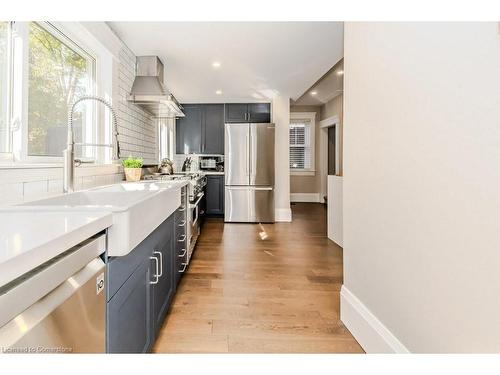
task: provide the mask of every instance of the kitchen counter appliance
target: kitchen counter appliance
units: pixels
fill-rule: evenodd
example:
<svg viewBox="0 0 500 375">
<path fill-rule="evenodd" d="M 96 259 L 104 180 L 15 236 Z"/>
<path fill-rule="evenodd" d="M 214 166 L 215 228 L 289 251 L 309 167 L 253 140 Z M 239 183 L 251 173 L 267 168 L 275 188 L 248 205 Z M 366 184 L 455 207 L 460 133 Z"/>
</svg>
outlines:
<svg viewBox="0 0 500 375">
<path fill-rule="evenodd" d="M 200 156 L 199 159 L 199 168 L 201 171 L 212 172 L 223 172 L 224 170 L 224 156 L 222 155 L 215 155 L 211 156 Z"/>
<path fill-rule="evenodd" d="M 105 353 L 105 264 L 101 258 L 106 248 L 106 236 L 102 234 L 91 238 L 57 256 L 4 286 L 0 290 L 0 349 L 6 353 L 65 353 L 69 352 L 98 353 Z"/>
<path fill-rule="evenodd" d="M 274 211 L 274 151 L 275 125 L 270 123 L 225 123 L 225 222 L 274 222 L 275 218 Z"/>
<path fill-rule="evenodd" d="M 187 226 L 188 248 L 188 263 L 190 259 L 198 237 L 201 232 L 201 222 L 200 217 L 204 214 L 201 203 L 204 196 L 204 189 L 207 183 L 207 178 L 203 173 L 187 172 L 178 173 L 170 175 L 162 174 L 155 174 L 146 176 L 144 180 L 179 180 L 189 180 L 187 192 L 189 205 L 188 203 Z"/>
</svg>

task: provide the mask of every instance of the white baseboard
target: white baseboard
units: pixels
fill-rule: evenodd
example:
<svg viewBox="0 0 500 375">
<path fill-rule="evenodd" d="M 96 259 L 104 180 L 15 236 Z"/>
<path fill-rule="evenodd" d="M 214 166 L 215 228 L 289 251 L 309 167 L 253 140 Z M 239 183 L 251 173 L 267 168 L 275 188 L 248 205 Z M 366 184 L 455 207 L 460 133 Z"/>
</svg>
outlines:
<svg viewBox="0 0 500 375">
<path fill-rule="evenodd" d="M 289 208 L 278 208 L 276 209 L 275 210 L 275 221 L 278 222 L 291 222 L 292 220 L 292 216 L 291 209 Z"/>
<path fill-rule="evenodd" d="M 291 193 L 290 196 L 290 201 L 293 202 L 310 202 L 317 203 L 321 202 L 319 193 Z"/>
<path fill-rule="evenodd" d="M 368 308 L 353 294 L 343 285 L 340 292 L 341 304 L 341 320 L 353 335 L 367 353 L 411 353 Z"/>
</svg>

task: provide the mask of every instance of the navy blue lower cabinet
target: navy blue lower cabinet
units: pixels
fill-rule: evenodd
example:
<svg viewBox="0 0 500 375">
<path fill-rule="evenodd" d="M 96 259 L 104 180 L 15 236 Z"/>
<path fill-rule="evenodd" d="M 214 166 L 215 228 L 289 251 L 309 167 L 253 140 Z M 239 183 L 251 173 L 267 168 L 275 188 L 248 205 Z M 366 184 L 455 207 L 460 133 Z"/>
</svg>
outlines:
<svg viewBox="0 0 500 375">
<path fill-rule="evenodd" d="M 173 228 L 167 232 L 165 232 L 165 236 L 153 252 L 154 263 L 152 287 L 152 296 L 155 337 L 160 329 L 168 311 L 174 292 L 174 257 Z M 158 261 L 158 268 L 157 270 L 156 263 Z M 173 220 L 170 224 L 173 225 Z"/>
<path fill-rule="evenodd" d="M 108 258 L 108 271 L 106 345 L 107 351 L 111 353 L 141 353 L 148 352 L 153 344 L 166 316 L 175 291 L 176 248 L 174 244 L 174 215 L 171 215 L 132 251 L 124 257 Z"/>
<path fill-rule="evenodd" d="M 148 351 L 152 343 L 152 327 L 150 307 L 150 260 L 147 259 L 136 269 L 119 290 L 110 300 L 107 305 L 107 352 L 112 353 L 143 353 Z"/>
</svg>

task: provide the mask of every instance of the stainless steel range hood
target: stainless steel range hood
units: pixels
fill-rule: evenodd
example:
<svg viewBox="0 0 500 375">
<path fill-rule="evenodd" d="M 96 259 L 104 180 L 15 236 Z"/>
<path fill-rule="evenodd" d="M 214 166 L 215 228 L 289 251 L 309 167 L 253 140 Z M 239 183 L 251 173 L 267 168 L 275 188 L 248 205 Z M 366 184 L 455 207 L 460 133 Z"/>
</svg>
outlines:
<svg viewBox="0 0 500 375">
<path fill-rule="evenodd" d="M 164 69 L 163 64 L 157 56 L 140 56 L 136 58 L 136 76 L 132 86 L 131 92 L 127 101 L 134 103 L 153 115 L 155 117 L 161 118 L 184 117 L 182 107 L 173 95 L 168 90 L 163 83 Z"/>
</svg>

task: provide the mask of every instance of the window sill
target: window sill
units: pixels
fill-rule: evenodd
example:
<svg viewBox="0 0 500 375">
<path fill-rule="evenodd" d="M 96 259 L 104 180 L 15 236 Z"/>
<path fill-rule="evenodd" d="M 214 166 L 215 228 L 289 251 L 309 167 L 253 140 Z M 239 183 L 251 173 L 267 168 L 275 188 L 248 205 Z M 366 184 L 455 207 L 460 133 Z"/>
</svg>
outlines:
<svg viewBox="0 0 500 375">
<path fill-rule="evenodd" d="M 293 176 L 314 176 L 316 175 L 316 171 L 314 170 L 290 170 L 290 175 Z"/>
<path fill-rule="evenodd" d="M 5 169 L 33 169 L 56 168 L 62 168 L 63 165 L 62 162 L 50 163 L 42 162 L 38 163 L 30 162 L 0 162 L 0 170 Z M 98 168 L 101 167 L 120 167 L 120 164 L 109 164 L 89 163 L 85 163 L 75 168 L 76 169 Z"/>
</svg>

